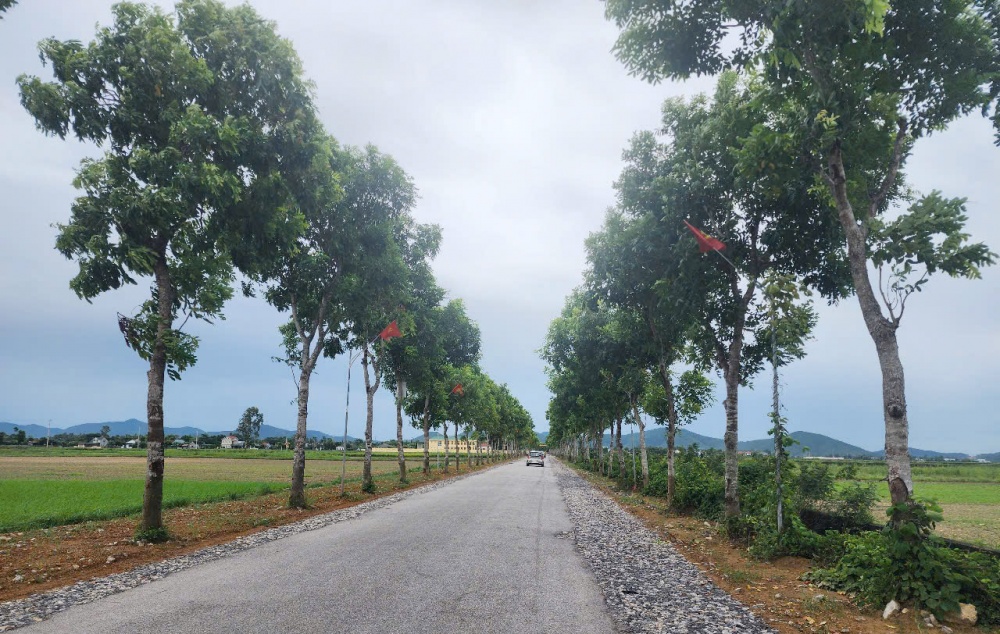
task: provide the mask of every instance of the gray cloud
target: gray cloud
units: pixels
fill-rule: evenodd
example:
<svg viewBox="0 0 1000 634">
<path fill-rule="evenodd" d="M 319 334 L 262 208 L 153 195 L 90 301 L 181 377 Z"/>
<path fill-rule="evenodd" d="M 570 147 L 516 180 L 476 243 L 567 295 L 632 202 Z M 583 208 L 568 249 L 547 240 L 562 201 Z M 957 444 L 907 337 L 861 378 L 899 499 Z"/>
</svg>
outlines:
<svg viewBox="0 0 1000 634">
<path fill-rule="evenodd" d="M 445 241 L 434 270 L 451 297 L 462 297 L 483 331 L 483 365 L 497 381 L 508 383 L 544 430 L 548 395 L 537 351 L 566 294 L 582 280 L 584 237 L 599 228 L 605 209 L 614 202 L 611 184 L 621 169 L 620 154 L 634 130 L 657 128 L 663 98 L 711 90 L 711 80 L 651 86 L 629 77 L 608 52 L 617 33 L 603 19 L 601 2 L 479 2 L 288 3 L 274 1 L 252 3 L 294 43 L 315 86 L 324 125 L 345 145 L 375 144 L 395 156 L 421 189 L 417 219 L 442 225 Z M 66 221 L 75 192 L 70 184 L 78 159 L 98 152 L 92 146 L 42 137 L 18 103 L 14 78 L 23 71 L 49 77 L 39 65 L 35 45 L 44 36 L 91 40 L 96 22 L 108 22 L 111 2 L 37 0 L 16 5 L 0 25 L 0 190 L 0 386 L 0 420 L 60 424 L 145 416 L 145 366 L 122 344 L 113 313 L 129 311 L 145 298 L 146 285 L 101 296 L 92 305 L 78 300 L 66 286 L 75 268 L 53 249 L 53 223 Z M 912 444 L 931 450 L 1000 451 L 999 418 L 991 403 L 1000 366 L 998 271 L 988 270 L 981 281 L 934 279 L 912 303 L 899 335 L 908 379 Z M 272 425 L 293 426 L 293 386 L 287 369 L 269 359 L 278 353 L 280 315 L 261 302 L 239 298 L 229 305 L 227 321 L 193 328 L 202 339 L 198 365 L 166 389 L 167 425 L 231 428 L 247 405 L 259 405 Z M 836 307 L 825 307 L 808 358 L 791 366 L 782 381 L 790 427 L 829 434 L 873 450 L 881 446 L 880 381 L 875 355 L 853 298 Z M 1000 218 L 990 207 L 1000 196 L 991 130 L 982 120 L 967 120 L 919 144 L 907 170 L 912 187 L 969 197 L 970 232 L 1000 251 Z M 311 399 L 310 427 L 331 433 L 342 431 L 346 360 L 321 361 Z M 759 388 L 741 393 L 742 438 L 762 437 L 766 434 L 769 391 L 764 376 Z M 393 435 L 392 398 L 382 392 L 377 401 L 376 436 Z M 355 367 L 350 433 L 359 436 L 364 415 L 359 366 Z M 692 425 L 694 431 L 721 437 L 725 419 L 717 406 Z"/>
</svg>

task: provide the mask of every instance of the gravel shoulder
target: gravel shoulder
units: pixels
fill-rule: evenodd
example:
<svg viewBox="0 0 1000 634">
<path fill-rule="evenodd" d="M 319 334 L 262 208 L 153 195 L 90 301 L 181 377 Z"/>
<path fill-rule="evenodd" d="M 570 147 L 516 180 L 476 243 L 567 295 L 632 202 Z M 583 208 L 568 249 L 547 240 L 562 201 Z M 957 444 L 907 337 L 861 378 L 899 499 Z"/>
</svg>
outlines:
<svg viewBox="0 0 1000 634">
<path fill-rule="evenodd" d="M 554 459 L 546 466 L 555 472 L 573 524 L 577 548 L 587 562 L 604 594 L 609 611 L 620 631 L 629 633 L 724 634 L 759 634 L 775 632 L 745 606 L 718 587 L 667 543 L 578 475 Z"/>
</svg>

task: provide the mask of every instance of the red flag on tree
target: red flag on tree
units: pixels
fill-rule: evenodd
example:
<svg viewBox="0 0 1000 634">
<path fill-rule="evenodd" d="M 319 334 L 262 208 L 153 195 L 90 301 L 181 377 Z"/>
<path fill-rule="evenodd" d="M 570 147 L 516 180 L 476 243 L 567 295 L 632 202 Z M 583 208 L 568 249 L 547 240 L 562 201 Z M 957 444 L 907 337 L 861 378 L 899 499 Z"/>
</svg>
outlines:
<svg viewBox="0 0 1000 634">
<path fill-rule="evenodd" d="M 397 325 L 397 323 L 394 319 L 387 327 L 381 331 L 380 336 L 381 340 L 388 340 L 394 337 L 401 337 L 402 334 Z"/>
<path fill-rule="evenodd" d="M 452 394 L 456 393 L 461 396 L 464 395 L 464 390 L 461 384 L 462 383 L 457 383 L 451 392 Z"/>
<path fill-rule="evenodd" d="M 698 244 L 700 253 L 705 253 L 709 251 L 716 251 L 724 249 L 726 245 L 719 240 L 709 236 L 698 229 L 685 220 L 684 223 L 694 236 Z"/>
</svg>

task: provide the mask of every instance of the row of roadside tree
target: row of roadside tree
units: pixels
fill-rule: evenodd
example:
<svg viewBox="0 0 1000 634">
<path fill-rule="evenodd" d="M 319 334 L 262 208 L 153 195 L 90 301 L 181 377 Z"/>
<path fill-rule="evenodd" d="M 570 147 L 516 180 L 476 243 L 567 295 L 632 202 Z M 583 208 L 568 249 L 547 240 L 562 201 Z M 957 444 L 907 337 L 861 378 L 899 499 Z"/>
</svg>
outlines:
<svg viewBox="0 0 1000 634">
<path fill-rule="evenodd" d="M 531 418 L 507 389 L 479 371 L 480 333 L 459 299 L 447 301 L 430 268 L 441 243 L 441 228 L 416 222 L 412 214 L 417 196 L 413 181 L 392 158 L 373 147 L 342 147 L 318 120 L 311 88 L 292 45 L 247 5 L 228 7 L 214 0 L 181 0 L 170 14 L 156 7 L 128 2 L 114 5 L 112 24 L 99 28 L 92 42 L 45 40 L 39 46 L 42 58 L 53 70 L 52 82 L 29 76 L 18 77 L 22 103 L 43 133 L 93 142 L 103 153 L 82 163 L 74 183 L 80 191 L 68 222 L 58 227 L 57 249 L 80 266 L 69 286 L 83 299 L 150 279 L 150 297 L 134 315 L 118 315 L 125 342 L 149 363 L 147 407 L 147 475 L 140 532 L 148 538 L 165 537 L 161 514 L 164 465 L 163 393 L 166 376 L 175 379 L 196 361 L 197 338 L 182 330 L 189 319 L 215 321 L 238 284 L 247 296 L 260 296 L 290 318 L 281 329 L 284 362 L 292 368 L 298 409 L 290 504 L 304 507 L 305 450 L 310 381 L 320 358 L 345 354 L 361 361 L 367 402 L 363 488 L 372 491 L 371 454 L 374 394 L 384 382 L 396 392 L 400 480 L 407 480 L 402 447 L 403 413 L 413 416 L 425 433 L 450 421 L 487 438 L 494 448 L 512 450 L 533 437 Z"/>
</svg>

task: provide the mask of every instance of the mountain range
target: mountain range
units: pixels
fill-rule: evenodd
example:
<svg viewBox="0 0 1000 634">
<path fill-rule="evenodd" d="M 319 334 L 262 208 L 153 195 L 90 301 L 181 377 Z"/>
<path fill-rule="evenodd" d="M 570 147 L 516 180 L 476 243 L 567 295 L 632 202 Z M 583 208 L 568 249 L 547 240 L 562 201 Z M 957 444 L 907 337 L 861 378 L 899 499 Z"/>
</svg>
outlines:
<svg viewBox="0 0 1000 634">
<path fill-rule="evenodd" d="M 49 432 L 54 436 L 61 433 L 95 435 L 99 434 L 103 426 L 109 426 L 111 436 L 130 436 L 146 432 L 146 423 L 134 418 L 125 421 L 112 421 L 80 424 L 64 428 L 53 427 L 49 431 L 45 426 L 34 424 L 19 424 L 7 422 L 0 422 L 0 431 L 9 434 L 14 433 L 15 426 L 24 431 L 29 438 L 45 438 Z M 227 435 L 236 430 L 208 431 L 190 426 L 182 427 L 164 427 L 164 434 L 178 436 L 208 436 Z M 264 424 L 259 433 L 260 438 L 283 437 L 294 437 L 295 431 Z M 335 436 L 316 430 L 307 430 L 307 437 L 321 439 L 329 438 L 340 439 L 342 436 Z M 356 439 L 347 435 L 348 442 Z"/>
<path fill-rule="evenodd" d="M 870 451 L 822 434 L 800 431 L 788 434 L 797 442 L 788 449 L 791 455 L 797 457 L 805 455 L 820 457 L 859 457 L 880 458 L 884 457 L 884 450 Z M 133 418 L 125 421 L 113 421 L 80 424 L 65 428 L 51 428 L 51 434 L 99 434 L 102 426 L 107 425 L 112 436 L 128 436 L 145 432 L 147 423 Z M 724 449 L 723 439 L 698 434 L 682 428 L 677 432 L 675 444 L 678 448 L 694 445 L 704 449 Z M 1000 463 L 1000 452 L 974 456 L 961 453 L 947 453 L 910 447 L 910 455 L 915 458 L 933 458 L 966 459 L 972 457 Z M 47 428 L 41 425 L 0 422 L 0 432 L 12 434 L 15 426 L 25 431 L 29 438 L 46 438 Z M 183 436 L 208 435 L 226 435 L 234 430 L 208 431 L 186 425 L 185 427 L 165 427 L 165 435 Z M 773 438 L 742 441 L 738 445 L 740 451 L 773 452 Z M 662 427 L 652 427 L 646 430 L 646 443 L 648 447 L 666 448 L 666 429 Z M 260 438 L 283 437 L 294 438 L 295 431 L 268 425 L 261 425 Z M 622 443 L 624 447 L 638 446 L 638 432 L 622 435 Z M 308 430 L 307 437 L 318 439 L 331 438 L 339 441 L 340 436 L 335 436 L 316 430 Z M 543 443 L 547 440 L 548 432 L 537 432 L 538 440 Z M 611 434 L 605 434 L 604 439 L 605 446 L 610 446 Z M 431 438 L 442 438 L 440 432 L 431 432 Z M 409 440 L 422 442 L 422 433 Z M 347 435 L 349 442 L 357 439 Z"/>
<path fill-rule="evenodd" d="M 820 434 L 809 432 L 797 431 L 788 434 L 795 442 L 788 450 L 791 456 L 800 457 L 804 455 L 819 457 L 855 457 L 884 458 L 884 449 L 872 451 Z M 688 447 L 695 444 L 702 449 L 724 449 L 724 439 L 698 434 L 682 428 L 676 433 L 675 446 L 679 448 Z M 1000 453 L 972 456 L 967 454 L 939 452 L 910 447 L 910 456 L 916 458 L 966 459 L 976 457 L 994 462 L 1000 462 Z M 772 437 L 760 439 L 741 441 L 737 444 L 740 451 L 773 452 L 774 442 Z M 646 443 L 648 447 L 666 448 L 666 429 L 662 427 L 653 427 L 646 430 Z M 638 446 L 638 432 L 622 435 L 622 447 Z M 604 446 L 611 446 L 611 434 L 604 434 Z M 544 443 L 548 433 L 538 433 L 539 440 Z"/>
</svg>

